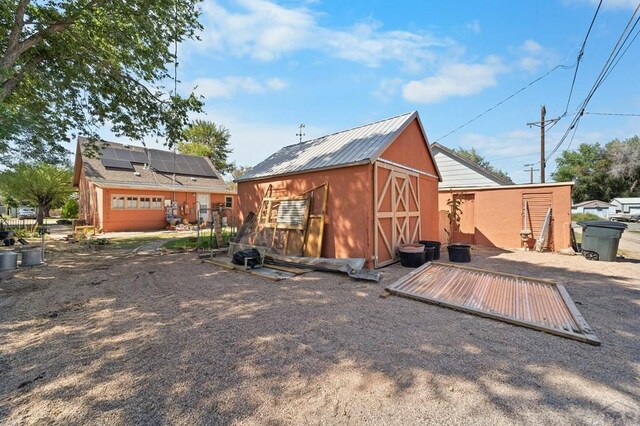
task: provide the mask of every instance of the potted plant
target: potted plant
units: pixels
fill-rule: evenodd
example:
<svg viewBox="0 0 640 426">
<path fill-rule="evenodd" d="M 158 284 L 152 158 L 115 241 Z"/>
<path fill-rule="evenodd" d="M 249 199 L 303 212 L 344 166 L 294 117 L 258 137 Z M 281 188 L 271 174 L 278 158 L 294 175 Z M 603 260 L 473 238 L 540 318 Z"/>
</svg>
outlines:
<svg viewBox="0 0 640 426">
<path fill-rule="evenodd" d="M 460 225 L 461 217 L 463 213 L 461 207 L 463 200 L 454 195 L 446 201 L 449 208 L 447 215 L 449 222 L 449 228 L 444 228 L 448 236 L 447 247 L 450 262 L 470 262 L 471 258 L 470 249 L 470 245 L 457 243 L 452 243 L 453 237 L 453 232 L 459 229 Z"/>
</svg>

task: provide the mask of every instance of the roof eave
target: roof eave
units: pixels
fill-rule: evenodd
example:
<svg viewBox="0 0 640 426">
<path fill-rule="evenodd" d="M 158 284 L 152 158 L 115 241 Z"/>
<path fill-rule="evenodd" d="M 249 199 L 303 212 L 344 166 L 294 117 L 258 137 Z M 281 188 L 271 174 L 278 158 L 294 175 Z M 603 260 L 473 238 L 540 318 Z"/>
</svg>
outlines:
<svg viewBox="0 0 640 426">
<path fill-rule="evenodd" d="M 276 177 L 282 177 L 291 176 L 315 172 L 328 170 L 349 167 L 358 166 L 368 164 L 372 164 L 372 161 L 369 159 L 364 159 L 356 162 L 341 164 L 334 165 L 311 169 L 301 170 L 277 174 L 271 174 L 260 176 L 250 177 L 245 179 L 239 178 L 232 181 L 236 183 L 241 183 L 268 179 Z"/>
</svg>

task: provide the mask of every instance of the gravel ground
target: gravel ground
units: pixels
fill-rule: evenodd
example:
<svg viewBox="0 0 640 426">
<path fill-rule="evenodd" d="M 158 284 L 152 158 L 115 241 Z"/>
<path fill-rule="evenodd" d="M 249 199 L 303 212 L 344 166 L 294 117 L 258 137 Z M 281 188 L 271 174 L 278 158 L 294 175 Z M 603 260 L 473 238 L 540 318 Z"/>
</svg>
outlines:
<svg viewBox="0 0 640 426">
<path fill-rule="evenodd" d="M 20 272 L 0 282 L 0 424 L 129 424 L 133 423 L 210 424 L 288 424 L 311 423 L 426 424 L 638 424 L 640 420 L 640 264 L 632 260 L 614 263 L 590 262 L 580 257 L 474 248 L 472 266 L 556 280 L 566 286 L 576 304 L 604 345 L 598 347 L 398 297 L 378 298 L 384 287 L 409 271 L 397 265 L 382 269 L 382 283 L 357 282 L 337 274 L 311 273 L 277 283 L 235 271 L 226 271 L 201 261 L 192 254 L 137 256 L 104 247 L 95 252 L 66 247 L 49 255 L 49 265 Z"/>
</svg>

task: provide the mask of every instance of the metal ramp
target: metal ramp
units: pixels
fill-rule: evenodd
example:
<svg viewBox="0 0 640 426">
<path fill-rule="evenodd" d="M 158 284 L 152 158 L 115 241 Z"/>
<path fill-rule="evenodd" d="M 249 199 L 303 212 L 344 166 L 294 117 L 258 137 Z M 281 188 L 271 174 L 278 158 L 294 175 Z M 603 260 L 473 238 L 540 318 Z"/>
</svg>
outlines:
<svg viewBox="0 0 640 426">
<path fill-rule="evenodd" d="M 443 263 L 432 262 L 422 266 L 387 287 L 386 290 L 393 294 L 443 306 L 481 316 L 495 319 L 595 345 L 600 345 L 600 341 L 583 318 L 563 286 L 550 281 Z"/>
</svg>

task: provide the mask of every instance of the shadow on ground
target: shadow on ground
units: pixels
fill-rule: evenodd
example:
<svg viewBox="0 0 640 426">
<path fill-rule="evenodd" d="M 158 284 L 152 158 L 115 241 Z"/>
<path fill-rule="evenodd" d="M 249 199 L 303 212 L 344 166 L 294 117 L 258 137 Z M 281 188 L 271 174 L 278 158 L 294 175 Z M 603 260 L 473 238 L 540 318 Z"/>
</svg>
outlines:
<svg viewBox="0 0 640 426">
<path fill-rule="evenodd" d="M 242 421 L 261 423 L 338 422 L 411 423 L 424 421 L 499 423 L 528 422 L 558 423 L 637 422 L 640 418 L 638 373 L 640 358 L 640 293 L 637 280 L 627 274 L 588 273 L 554 266 L 539 266 L 537 276 L 563 283 L 604 346 L 594 347 L 570 340 L 397 297 L 378 298 L 384 286 L 409 271 L 397 265 L 383 270 L 382 284 L 356 282 L 339 275 L 311 273 L 278 284 L 240 273 L 221 270 L 188 254 L 132 258 L 123 254 L 106 251 L 73 256 L 57 255 L 49 267 L 27 271 L 0 283 L 0 377 L 0 419 L 7 423 L 76 422 L 223 424 Z M 474 266 L 521 274 L 524 263 L 496 250 L 474 255 Z"/>
</svg>

